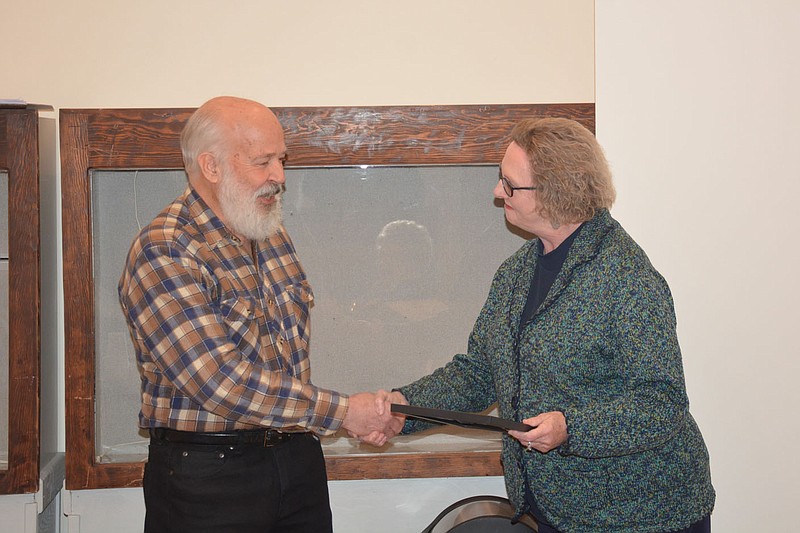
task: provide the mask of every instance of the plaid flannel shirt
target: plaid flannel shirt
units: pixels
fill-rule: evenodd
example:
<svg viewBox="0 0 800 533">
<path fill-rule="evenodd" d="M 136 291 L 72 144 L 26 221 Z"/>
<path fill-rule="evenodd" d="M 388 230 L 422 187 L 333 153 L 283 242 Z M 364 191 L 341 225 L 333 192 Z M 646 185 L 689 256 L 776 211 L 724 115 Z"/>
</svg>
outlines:
<svg viewBox="0 0 800 533">
<path fill-rule="evenodd" d="M 308 309 L 313 295 L 289 237 L 283 228 L 267 241 L 254 243 L 258 265 L 254 264 L 249 248 L 231 233 L 192 188 L 188 189 L 141 231 L 132 244 L 119 285 L 120 301 L 131 333 L 141 376 L 142 407 L 139 418 L 140 427 L 167 427 L 180 430 L 210 432 L 268 427 L 289 431 L 312 431 L 321 435 L 334 433 L 341 425 L 349 402 L 347 396 L 311 385 L 308 352 L 309 326 Z"/>
</svg>

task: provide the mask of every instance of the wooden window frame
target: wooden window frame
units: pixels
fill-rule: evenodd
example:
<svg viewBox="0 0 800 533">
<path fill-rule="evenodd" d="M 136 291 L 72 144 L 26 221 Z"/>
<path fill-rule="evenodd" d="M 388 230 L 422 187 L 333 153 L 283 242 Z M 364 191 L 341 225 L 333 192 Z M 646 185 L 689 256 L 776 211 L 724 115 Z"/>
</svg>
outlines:
<svg viewBox="0 0 800 533">
<path fill-rule="evenodd" d="M 141 486 L 143 463 L 96 463 L 95 458 L 95 356 L 90 175 L 91 170 L 138 169 L 183 169 L 178 137 L 193 109 L 169 108 L 161 109 L 64 109 L 60 111 L 65 311 L 66 405 L 66 489 L 129 487 Z M 596 107 L 591 103 L 568 104 L 525 104 L 499 105 L 272 108 L 285 128 L 290 167 L 325 167 L 371 165 L 455 165 L 499 163 L 504 153 L 511 128 L 521 119 L 536 116 L 558 116 L 574 118 L 594 132 Z M 329 480 L 503 475 L 498 452 L 455 453 L 445 450 L 428 453 L 384 453 L 326 457 Z"/>
<path fill-rule="evenodd" d="M 40 459 L 40 224 L 38 111 L 34 108 L 0 109 L 0 169 L 8 172 L 9 290 L 9 356 L 8 469 L 0 471 L 0 494 L 16 494 L 33 493 L 38 490 Z"/>
</svg>

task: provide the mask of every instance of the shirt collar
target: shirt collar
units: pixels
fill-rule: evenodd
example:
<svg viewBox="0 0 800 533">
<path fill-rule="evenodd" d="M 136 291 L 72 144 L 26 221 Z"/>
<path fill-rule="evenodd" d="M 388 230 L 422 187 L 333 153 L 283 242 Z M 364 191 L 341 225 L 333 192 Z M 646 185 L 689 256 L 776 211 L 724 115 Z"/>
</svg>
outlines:
<svg viewBox="0 0 800 533">
<path fill-rule="evenodd" d="M 185 199 L 185 203 L 192 219 L 196 223 L 199 233 L 203 235 L 207 243 L 213 247 L 230 243 L 241 244 L 239 238 L 231 231 L 227 228 L 223 222 L 193 188 L 190 185 L 184 193 Z"/>
</svg>

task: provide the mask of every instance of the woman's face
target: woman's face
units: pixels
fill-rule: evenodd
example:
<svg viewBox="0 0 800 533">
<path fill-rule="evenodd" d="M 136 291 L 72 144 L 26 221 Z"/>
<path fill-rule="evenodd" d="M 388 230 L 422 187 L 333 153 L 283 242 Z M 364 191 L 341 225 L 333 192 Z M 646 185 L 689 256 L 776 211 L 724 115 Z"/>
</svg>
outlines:
<svg viewBox="0 0 800 533">
<path fill-rule="evenodd" d="M 513 196 L 509 196 L 505 191 L 500 179 L 493 191 L 495 198 L 503 200 L 505 216 L 509 223 L 530 233 L 537 234 L 545 228 L 551 227 L 549 223 L 537 213 L 537 190 L 513 190 Z M 533 173 L 526 153 L 520 146 L 513 142 L 508 147 L 500 167 L 501 174 L 506 178 L 512 187 L 526 187 L 537 186 L 533 181 Z"/>
</svg>

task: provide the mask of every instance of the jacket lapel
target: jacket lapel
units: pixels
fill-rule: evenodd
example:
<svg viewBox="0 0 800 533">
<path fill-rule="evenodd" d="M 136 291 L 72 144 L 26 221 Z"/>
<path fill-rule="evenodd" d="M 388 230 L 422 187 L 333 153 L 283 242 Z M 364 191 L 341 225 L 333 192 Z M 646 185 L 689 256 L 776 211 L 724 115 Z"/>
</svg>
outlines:
<svg viewBox="0 0 800 533">
<path fill-rule="evenodd" d="M 568 287 L 573 277 L 580 267 L 591 260 L 598 254 L 604 239 L 615 223 L 607 209 L 602 209 L 590 220 L 584 226 L 572 244 L 561 270 L 554 281 L 543 302 L 534 314 L 533 320 L 557 301 L 566 287 Z M 527 281 L 529 288 L 536 262 L 536 253 L 532 252 L 534 257 Z M 522 292 L 522 306 L 524 307 L 529 289 L 525 288 Z M 517 320 L 523 309 L 520 308 L 517 317 Z M 516 302 L 520 290 L 514 298 Z"/>
</svg>

